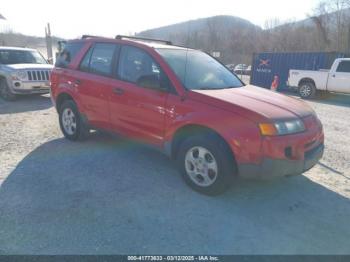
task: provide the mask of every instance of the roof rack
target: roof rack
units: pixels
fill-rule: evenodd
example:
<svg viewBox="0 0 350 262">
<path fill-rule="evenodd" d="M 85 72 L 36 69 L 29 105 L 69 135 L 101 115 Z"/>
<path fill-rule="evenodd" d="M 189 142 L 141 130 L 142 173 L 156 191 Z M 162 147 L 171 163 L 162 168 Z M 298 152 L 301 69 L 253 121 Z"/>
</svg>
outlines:
<svg viewBox="0 0 350 262">
<path fill-rule="evenodd" d="M 118 35 L 114 38 L 117 39 L 126 39 L 137 40 L 149 42 L 157 42 L 162 43 L 168 45 L 172 45 L 172 42 L 171 41 L 156 39 L 140 37 L 131 36 L 119 35 Z"/>
<path fill-rule="evenodd" d="M 106 38 L 106 37 L 91 35 L 82 35 L 81 39 L 94 38 Z"/>
</svg>

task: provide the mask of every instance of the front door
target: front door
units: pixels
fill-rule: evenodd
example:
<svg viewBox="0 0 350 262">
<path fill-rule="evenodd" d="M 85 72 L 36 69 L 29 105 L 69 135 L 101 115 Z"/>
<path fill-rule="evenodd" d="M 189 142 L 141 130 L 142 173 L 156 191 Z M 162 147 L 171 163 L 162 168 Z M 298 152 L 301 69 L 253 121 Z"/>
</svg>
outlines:
<svg viewBox="0 0 350 262">
<path fill-rule="evenodd" d="M 110 105 L 110 110 L 112 127 L 117 131 L 142 140 L 146 142 L 158 145 L 162 144 L 164 135 L 165 113 L 166 100 L 168 96 L 167 89 L 168 81 L 161 69 L 152 57 L 144 50 L 131 46 L 126 45 L 121 48 L 118 65 L 117 74 L 117 78 L 114 82 L 111 92 Z"/>
</svg>

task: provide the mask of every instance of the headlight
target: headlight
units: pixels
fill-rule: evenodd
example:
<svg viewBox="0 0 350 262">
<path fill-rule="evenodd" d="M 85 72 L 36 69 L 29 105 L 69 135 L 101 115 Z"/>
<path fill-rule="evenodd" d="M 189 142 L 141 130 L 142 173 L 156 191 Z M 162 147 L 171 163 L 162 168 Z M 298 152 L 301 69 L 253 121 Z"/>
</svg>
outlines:
<svg viewBox="0 0 350 262">
<path fill-rule="evenodd" d="M 268 123 L 265 123 L 259 124 L 259 127 L 262 135 L 267 136 L 273 136 L 284 135 L 293 134 L 305 131 L 305 127 L 302 121 L 298 119 L 295 120 L 281 121 L 272 124 Z"/>
<path fill-rule="evenodd" d="M 27 72 L 25 71 L 17 71 L 13 73 L 12 74 L 12 79 L 15 80 L 27 80 Z"/>
</svg>

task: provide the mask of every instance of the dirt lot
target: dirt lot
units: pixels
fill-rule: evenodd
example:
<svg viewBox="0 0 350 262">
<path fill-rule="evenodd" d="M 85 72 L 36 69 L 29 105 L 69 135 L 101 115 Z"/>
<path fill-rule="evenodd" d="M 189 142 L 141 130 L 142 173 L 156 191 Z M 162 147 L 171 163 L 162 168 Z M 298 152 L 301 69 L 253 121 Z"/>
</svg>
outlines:
<svg viewBox="0 0 350 262">
<path fill-rule="evenodd" d="M 328 100 L 310 102 L 323 122 L 326 135 L 326 150 L 324 158 L 316 167 L 302 176 L 271 181 L 241 181 L 224 195 L 212 198 L 195 193 L 185 185 L 171 162 L 161 153 L 124 139 L 116 139 L 95 132 L 86 143 L 72 143 L 62 138 L 57 122 L 57 116 L 47 96 L 23 98 L 13 104 L 0 100 L 0 238 L 0 254 L 128 254 L 132 253 L 153 254 L 234 254 L 350 254 L 350 96 L 334 96 Z"/>
</svg>

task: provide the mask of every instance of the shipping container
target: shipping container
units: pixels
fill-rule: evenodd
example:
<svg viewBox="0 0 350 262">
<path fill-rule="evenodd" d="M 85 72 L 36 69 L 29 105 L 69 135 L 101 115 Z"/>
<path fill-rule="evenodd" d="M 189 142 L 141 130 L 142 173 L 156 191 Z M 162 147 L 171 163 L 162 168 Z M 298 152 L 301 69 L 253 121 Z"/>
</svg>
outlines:
<svg viewBox="0 0 350 262">
<path fill-rule="evenodd" d="M 288 79 L 289 70 L 293 69 L 302 70 L 311 70 L 330 69 L 335 59 L 338 58 L 350 57 L 346 54 L 337 52 L 299 52 L 297 53 L 259 53 L 253 55 L 252 67 L 250 84 L 266 88 L 270 88 L 275 76 L 278 76 L 279 80 L 278 90 L 284 90 L 288 89 L 287 83 Z"/>
</svg>

